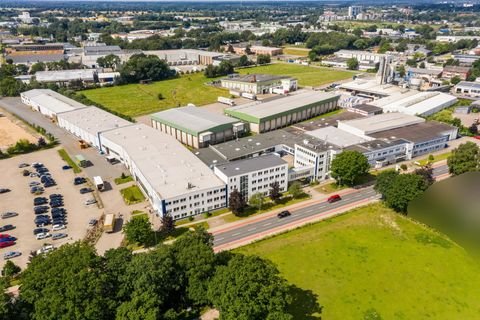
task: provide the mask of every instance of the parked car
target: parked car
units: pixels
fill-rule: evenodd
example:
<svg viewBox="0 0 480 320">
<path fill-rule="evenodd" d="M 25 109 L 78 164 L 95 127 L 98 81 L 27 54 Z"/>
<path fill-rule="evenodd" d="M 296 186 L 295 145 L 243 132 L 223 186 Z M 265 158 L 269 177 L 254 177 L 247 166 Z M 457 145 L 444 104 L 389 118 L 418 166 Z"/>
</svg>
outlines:
<svg viewBox="0 0 480 320">
<path fill-rule="evenodd" d="M 42 240 L 47 238 L 51 236 L 51 234 L 49 233 L 40 233 L 36 235 L 36 239 L 38 240 Z"/>
<path fill-rule="evenodd" d="M 341 198 L 340 195 L 336 194 L 331 196 L 326 200 L 330 203 L 333 203 L 338 201 L 342 199 Z"/>
<path fill-rule="evenodd" d="M 24 168 L 30 166 L 30 165 L 26 163 L 22 163 L 18 165 L 18 168 Z"/>
<path fill-rule="evenodd" d="M 26 177 L 31 175 L 31 172 L 27 170 L 23 170 L 22 173 L 23 176 Z"/>
<path fill-rule="evenodd" d="M 60 239 L 65 238 L 69 235 L 65 233 L 57 233 L 52 235 L 52 240 L 56 240 Z"/>
<path fill-rule="evenodd" d="M 15 229 L 15 226 L 14 226 L 10 224 L 6 225 L 5 225 L 1 227 L 0 228 L 0 232 L 3 232 Z"/>
<path fill-rule="evenodd" d="M 40 176 L 36 173 L 32 172 L 28 175 L 33 178 L 35 177 L 39 177 Z"/>
<path fill-rule="evenodd" d="M 3 255 L 5 261 L 6 260 L 11 259 L 17 257 L 21 255 L 21 252 L 17 251 L 12 251 L 8 252 Z"/>
<path fill-rule="evenodd" d="M 44 197 L 37 197 L 35 198 L 34 199 L 34 206 L 36 206 L 48 203 L 48 199 Z"/>
<path fill-rule="evenodd" d="M 82 184 L 86 182 L 86 179 L 82 177 L 78 177 L 74 178 L 74 185 L 78 185 Z"/>
<path fill-rule="evenodd" d="M 18 216 L 18 213 L 14 212 L 4 212 L 6 213 L 2 213 L 1 218 L 4 219 L 10 218 L 13 217 Z"/>
<path fill-rule="evenodd" d="M 67 170 L 72 169 L 72 167 L 68 165 L 64 165 L 62 168 L 62 170 Z"/>
<path fill-rule="evenodd" d="M 480 140 L 480 136 L 474 136 L 474 138 Z"/>
<path fill-rule="evenodd" d="M 12 191 L 10 189 L 6 188 L 0 188 L 0 194 L 6 193 Z"/>
<path fill-rule="evenodd" d="M 65 204 L 62 202 L 52 202 L 54 203 L 50 203 L 50 206 L 53 208 L 57 207 L 61 207 Z"/>
<path fill-rule="evenodd" d="M 12 237 L 8 234 L 0 234 L 0 239 L 5 238 L 7 238 Z"/>
<path fill-rule="evenodd" d="M 30 188 L 41 185 L 41 183 L 37 181 L 33 181 L 29 183 L 29 187 L 32 187 Z"/>
<path fill-rule="evenodd" d="M 43 167 L 43 164 L 38 162 L 35 162 L 30 165 L 35 168 L 42 167 Z"/>
<path fill-rule="evenodd" d="M 98 201 L 95 199 L 87 199 L 84 203 L 85 205 L 89 205 L 94 204 Z"/>
<path fill-rule="evenodd" d="M 66 214 L 67 212 L 65 208 L 52 208 L 51 211 L 51 213 L 55 213 Z"/>
<path fill-rule="evenodd" d="M 33 231 L 33 235 L 36 235 L 42 233 L 48 233 L 49 231 L 49 229 L 45 228 L 35 228 Z"/>
<path fill-rule="evenodd" d="M 37 250 L 37 254 L 42 254 L 47 253 L 51 251 L 55 250 L 55 246 L 51 245 L 44 245 L 43 247 Z"/>
<path fill-rule="evenodd" d="M 38 207 L 34 207 L 34 214 L 36 215 L 40 215 L 44 213 L 47 213 L 49 209 L 49 207 L 47 206 L 36 206 Z"/>
<path fill-rule="evenodd" d="M 51 194 L 49 197 L 50 199 L 55 198 L 63 198 L 63 195 L 61 194 Z"/>
<path fill-rule="evenodd" d="M 96 225 L 98 221 L 97 219 L 90 219 L 88 225 L 90 227 L 92 227 Z"/>
<path fill-rule="evenodd" d="M 57 231 L 61 230 L 66 229 L 66 226 L 62 224 L 56 224 L 52 226 L 52 231 Z"/>
<path fill-rule="evenodd" d="M 12 236 L 9 237 L 5 238 L 0 238 L 0 243 L 4 242 L 15 241 L 18 239 Z"/>
<path fill-rule="evenodd" d="M 80 190 L 80 194 L 84 194 L 92 192 L 94 190 L 91 188 L 81 188 Z"/>
<path fill-rule="evenodd" d="M 277 214 L 277 217 L 280 218 L 284 218 L 289 216 L 292 214 L 287 210 L 285 210 Z"/>
<path fill-rule="evenodd" d="M 7 241 L 5 242 L 0 242 L 0 248 L 3 248 L 15 245 L 15 242 L 13 241 Z"/>
</svg>

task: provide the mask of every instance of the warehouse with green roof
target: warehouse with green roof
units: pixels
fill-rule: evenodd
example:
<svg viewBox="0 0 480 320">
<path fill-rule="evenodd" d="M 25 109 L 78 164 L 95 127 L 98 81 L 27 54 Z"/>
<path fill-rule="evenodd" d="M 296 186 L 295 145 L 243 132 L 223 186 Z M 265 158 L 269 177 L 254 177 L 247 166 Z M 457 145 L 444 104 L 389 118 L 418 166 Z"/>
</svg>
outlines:
<svg viewBox="0 0 480 320">
<path fill-rule="evenodd" d="M 189 106 L 185 107 L 175 108 L 160 112 L 151 115 L 151 123 L 153 128 L 166 133 L 174 137 L 179 141 L 186 145 L 196 148 L 208 147 L 209 145 L 224 142 L 242 136 L 247 130 L 247 126 L 242 122 L 237 119 L 223 115 L 214 113 L 200 107 Z"/>
<path fill-rule="evenodd" d="M 261 133 L 270 131 L 289 126 L 295 123 L 310 119 L 327 112 L 337 109 L 340 95 L 330 93 L 314 91 L 303 91 L 289 96 L 262 102 L 256 102 L 233 107 L 225 109 L 226 114 L 248 123 L 250 130 L 257 133 Z"/>
</svg>

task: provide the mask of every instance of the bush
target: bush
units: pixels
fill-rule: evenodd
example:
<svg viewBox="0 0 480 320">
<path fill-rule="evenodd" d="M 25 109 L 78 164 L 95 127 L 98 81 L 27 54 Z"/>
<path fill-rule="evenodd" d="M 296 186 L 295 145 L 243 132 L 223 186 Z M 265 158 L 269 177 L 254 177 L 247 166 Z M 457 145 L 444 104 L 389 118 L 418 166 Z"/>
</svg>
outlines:
<svg viewBox="0 0 480 320">
<path fill-rule="evenodd" d="M 399 167 L 404 171 L 406 171 L 408 168 L 406 164 L 403 164 Z"/>
<path fill-rule="evenodd" d="M 434 156 L 430 154 L 428 157 L 429 162 L 430 161 L 433 161 L 434 160 Z"/>
</svg>

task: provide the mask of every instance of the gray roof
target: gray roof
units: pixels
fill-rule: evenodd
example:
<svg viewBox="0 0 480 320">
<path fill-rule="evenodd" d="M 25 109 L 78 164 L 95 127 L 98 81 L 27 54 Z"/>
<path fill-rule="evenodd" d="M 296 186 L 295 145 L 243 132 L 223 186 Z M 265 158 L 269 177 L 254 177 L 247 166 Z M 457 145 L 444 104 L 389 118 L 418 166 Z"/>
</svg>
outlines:
<svg viewBox="0 0 480 320">
<path fill-rule="evenodd" d="M 349 150 L 358 151 L 362 153 L 365 153 L 373 151 L 380 150 L 393 146 L 397 145 L 408 144 L 409 142 L 408 140 L 402 139 L 389 140 L 385 140 L 375 139 L 377 140 L 368 141 L 358 144 L 347 147 L 345 150 Z"/>
<path fill-rule="evenodd" d="M 265 102 L 258 102 L 241 105 L 225 109 L 226 113 L 239 118 L 252 122 L 258 123 L 260 120 L 273 118 L 290 113 L 295 112 L 309 105 L 320 104 L 325 102 L 339 99 L 340 95 L 329 93 L 314 91 L 302 91 L 286 97 Z"/>
<path fill-rule="evenodd" d="M 339 128 L 341 129 L 345 126 L 351 127 L 361 131 L 365 134 L 369 134 L 373 133 L 406 126 L 419 123 L 425 122 L 423 118 L 401 113 L 393 112 L 391 113 L 384 113 L 382 114 L 355 120 L 343 121 L 339 122 Z"/>
<path fill-rule="evenodd" d="M 247 174 L 251 172 L 287 164 L 287 162 L 276 155 L 270 154 L 263 156 L 252 158 L 240 160 L 217 166 L 216 168 L 228 177 L 241 175 L 243 174 Z"/>
<path fill-rule="evenodd" d="M 372 137 L 378 139 L 386 139 L 390 140 L 403 139 L 416 143 L 428 141 L 441 136 L 446 132 L 455 129 L 452 126 L 442 123 L 434 121 L 429 121 L 427 122 L 421 123 L 379 132 L 371 134 Z"/>
<path fill-rule="evenodd" d="M 200 107 L 187 106 L 185 107 L 175 108 L 160 112 L 151 115 L 152 119 L 176 128 L 185 132 L 187 132 L 193 135 L 197 135 L 202 132 L 219 130 L 226 126 L 230 126 L 234 123 L 240 122 L 237 119 L 219 114 L 211 112 Z"/>
<path fill-rule="evenodd" d="M 84 47 L 84 54 L 87 55 L 107 55 L 113 53 L 113 54 L 118 53 L 122 53 L 122 49 L 118 46 L 114 45 L 110 46 L 88 46 Z"/>
<path fill-rule="evenodd" d="M 56 114 L 63 112 L 75 110 L 76 109 L 85 108 L 86 106 L 81 103 L 60 94 L 52 90 L 48 89 L 34 89 L 21 93 L 21 95 L 24 96 L 33 102 L 39 105 L 43 108 L 47 109 Z"/>
<path fill-rule="evenodd" d="M 480 83 L 478 82 L 460 81 L 455 87 L 471 88 L 474 89 L 480 89 Z"/>
<path fill-rule="evenodd" d="M 360 110 L 370 113 L 371 112 L 375 112 L 382 111 L 384 110 L 380 107 L 375 106 L 370 104 L 359 104 L 361 105 L 356 105 L 351 108 L 355 109 Z"/>
<path fill-rule="evenodd" d="M 12 59 L 13 63 L 18 64 L 22 63 L 25 64 L 31 64 L 39 62 L 53 62 L 60 61 L 65 59 L 65 55 L 63 54 L 24 54 L 20 55 L 10 55 L 6 56 L 6 59 Z"/>
<path fill-rule="evenodd" d="M 44 71 L 39 71 L 35 73 L 36 80 L 39 82 L 60 82 L 77 80 L 90 81 L 94 81 L 95 70 L 91 69 L 78 69 L 76 70 L 66 70 Z"/>
</svg>

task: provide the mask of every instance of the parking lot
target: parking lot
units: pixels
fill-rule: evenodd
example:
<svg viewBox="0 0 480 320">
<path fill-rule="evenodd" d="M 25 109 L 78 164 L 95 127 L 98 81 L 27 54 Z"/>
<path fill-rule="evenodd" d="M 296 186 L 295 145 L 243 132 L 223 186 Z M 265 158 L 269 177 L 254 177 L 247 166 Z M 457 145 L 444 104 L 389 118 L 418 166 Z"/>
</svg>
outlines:
<svg viewBox="0 0 480 320">
<path fill-rule="evenodd" d="M 52 149 L 19 156 L 0 161 L 2 176 L 0 183 L 0 188 L 7 188 L 12 191 L 0 195 L 0 214 L 9 211 L 18 213 L 18 216 L 0 220 L 0 227 L 9 224 L 15 225 L 15 229 L 1 233 L 10 235 L 17 238 L 15 245 L 0 249 L 0 268 L 4 263 L 3 254 L 10 251 L 20 251 L 22 255 L 11 260 L 23 268 L 27 265 L 29 252 L 38 250 L 46 244 L 52 244 L 57 247 L 65 243 L 83 239 L 88 229 L 88 223 L 90 219 L 100 217 L 103 211 L 95 205 L 85 205 L 85 200 L 93 198 L 93 193 L 80 194 L 79 189 L 90 186 L 86 184 L 74 185 L 73 181 L 76 176 L 71 169 L 63 170 L 62 167 L 67 164 L 60 158 L 56 149 Z M 44 197 L 48 199 L 51 194 L 63 194 L 63 205 L 67 212 L 66 220 L 68 228 L 50 233 L 65 233 L 69 235 L 65 238 L 53 241 L 51 237 L 38 241 L 32 231 L 37 227 L 34 222 L 35 216 L 34 211 L 34 197 Z M 17 167 L 22 163 L 31 164 L 38 161 L 43 164 L 56 182 L 56 186 L 46 187 L 41 195 L 31 194 L 29 184 L 34 181 L 40 182 L 40 178 L 21 175 L 24 169 L 36 173 L 35 169 L 30 166 L 23 168 Z M 51 230 L 51 224 L 44 227 Z M 50 215 L 50 209 L 46 214 Z"/>
</svg>

